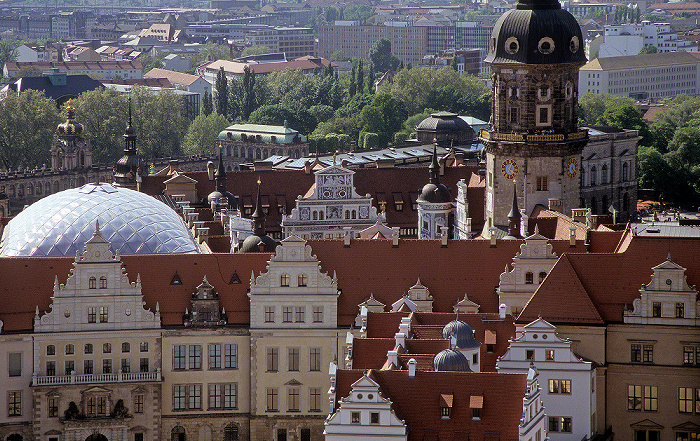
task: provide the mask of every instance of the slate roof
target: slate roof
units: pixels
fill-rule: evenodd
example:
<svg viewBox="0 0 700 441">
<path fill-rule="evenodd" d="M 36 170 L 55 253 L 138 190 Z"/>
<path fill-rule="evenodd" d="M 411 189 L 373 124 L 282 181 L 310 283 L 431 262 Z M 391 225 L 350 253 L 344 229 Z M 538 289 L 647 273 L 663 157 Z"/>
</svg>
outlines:
<svg viewBox="0 0 700 441">
<path fill-rule="evenodd" d="M 102 83 L 84 74 L 77 75 L 66 75 L 66 85 L 53 85 L 49 77 L 45 76 L 39 77 L 23 77 L 14 82 L 9 84 L 9 88 L 20 93 L 26 90 L 32 90 L 43 91 L 47 97 L 59 101 L 64 101 L 70 98 L 77 98 L 81 93 L 92 90 L 104 87 Z"/>
<path fill-rule="evenodd" d="M 409 428 L 408 441 L 455 439 L 488 439 L 514 440 L 518 438 L 518 428 L 522 412 L 522 400 L 526 387 L 526 374 L 449 372 L 417 371 L 415 378 L 408 378 L 407 370 L 370 370 L 367 375 L 380 385 L 382 396 L 391 400 L 393 408 L 398 418 L 404 420 Z M 336 399 L 348 396 L 353 383 L 364 375 L 365 370 L 337 370 Z M 470 397 L 483 396 L 483 407 L 480 421 L 473 421 L 470 406 Z M 449 419 L 442 419 L 441 414 L 441 395 L 452 396 L 452 411 Z"/>
</svg>

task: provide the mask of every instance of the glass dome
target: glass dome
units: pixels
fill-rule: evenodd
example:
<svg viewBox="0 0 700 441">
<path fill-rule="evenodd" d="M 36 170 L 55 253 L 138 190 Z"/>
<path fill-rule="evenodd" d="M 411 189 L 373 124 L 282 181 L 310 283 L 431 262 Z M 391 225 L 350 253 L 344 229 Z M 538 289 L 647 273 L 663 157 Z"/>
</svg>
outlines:
<svg viewBox="0 0 700 441">
<path fill-rule="evenodd" d="M 85 244 L 92 236 L 97 220 L 104 238 L 110 241 L 112 250 L 124 254 L 199 253 L 198 246 L 184 222 L 170 207 L 150 196 L 139 192 L 102 183 L 86 184 L 78 189 L 69 189 L 46 197 L 29 206 L 7 224 L 0 242 L 0 256 L 75 256 L 76 252 L 83 252 Z"/>
</svg>

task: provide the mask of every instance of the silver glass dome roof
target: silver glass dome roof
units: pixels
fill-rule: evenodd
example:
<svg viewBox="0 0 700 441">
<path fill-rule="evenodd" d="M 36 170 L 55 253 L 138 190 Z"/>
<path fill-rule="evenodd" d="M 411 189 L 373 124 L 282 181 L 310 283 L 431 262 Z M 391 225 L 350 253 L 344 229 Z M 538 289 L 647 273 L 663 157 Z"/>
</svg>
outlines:
<svg viewBox="0 0 700 441">
<path fill-rule="evenodd" d="M 72 256 L 84 250 L 85 242 L 91 238 L 98 220 L 103 237 L 111 242 L 112 251 L 122 254 L 181 253 L 199 253 L 198 246 L 184 222 L 171 208 L 149 195 L 103 183 L 86 184 L 78 189 L 69 189 L 46 197 L 29 206 L 7 224 L 0 242 L 0 256 Z"/>
</svg>

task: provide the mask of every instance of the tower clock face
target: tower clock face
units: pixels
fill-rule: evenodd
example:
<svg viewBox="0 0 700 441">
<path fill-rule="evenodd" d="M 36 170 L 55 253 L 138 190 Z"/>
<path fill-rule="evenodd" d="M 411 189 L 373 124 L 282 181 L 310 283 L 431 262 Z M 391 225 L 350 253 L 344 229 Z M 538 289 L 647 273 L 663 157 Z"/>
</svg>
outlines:
<svg viewBox="0 0 700 441">
<path fill-rule="evenodd" d="M 570 178 L 574 178 L 576 176 L 578 169 L 578 164 L 576 158 L 570 158 L 567 164 L 567 173 Z"/>
<path fill-rule="evenodd" d="M 501 168 L 503 176 L 507 179 L 512 180 L 517 176 L 518 172 L 518 165 L 516 161 L 512 159 L 506 159 L 502 164 Z"/>
</svg>

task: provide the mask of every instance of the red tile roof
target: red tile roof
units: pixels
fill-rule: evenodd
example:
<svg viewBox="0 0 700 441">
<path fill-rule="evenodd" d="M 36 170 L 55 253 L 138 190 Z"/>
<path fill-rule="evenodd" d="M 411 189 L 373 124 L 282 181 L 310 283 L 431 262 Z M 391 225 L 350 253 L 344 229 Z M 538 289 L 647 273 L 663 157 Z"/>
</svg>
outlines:
<svg viewBox="0 0 700 441">
<path fill-rule="evenodd" d="M 561 257 L 545 280 L 532 297 L 518 318 L 518 322 L 528 322 L 540 316 L 554 324 L 569 323 L 584 323 L 595 324 L 623 322 L 624 307 L 631 308 L 633 300 L 640 296 L 639 287 L 650 282 L 653 267 L 665 261 L 669 252 L 672 261 L 686 268 L 686 274 L 689 285 L 700 285 L 700 266 L 697 262 L 697 257 L 700 253 L 700 238 L 687 238 L 669 237 L 665 238 L 633 237 L 627 231 L 617 253 L 609 254 L 568 254 Z"/>
<path fill-rule="evenodd" d="M 526 374 L 520 374 L 446 372 L 418 371 L 414 378 L 409 378 L 406 370 L 379 371 L 371 370 L 367 375 L 379 384 L 382 395 L 392 401 L 392 406 L 398 418 L 404 420 L 409 428 L 408 441 L 422 441 L 426 439 L 475 439 L 486 439 L 487 434 L 498 434 L 498 440 L 518 440 L 518 429 L 522 411 L 522 400 L 526 387 Z M 340 399 L 349 395 L 352 383 L 361 378 L 365 371 L 361 370 L 338 370 L 337 375 L 336 398 Z M 483 397 L 483 405 L 480 421 L 473 421 L 470 406 L 470 399 L 477 396 Z M 443 419 L 441 415 L 441 395 L 451 395 L 453 401 L 450 419 Z"/>
</svg>

